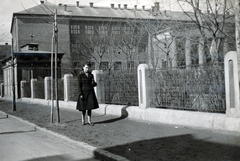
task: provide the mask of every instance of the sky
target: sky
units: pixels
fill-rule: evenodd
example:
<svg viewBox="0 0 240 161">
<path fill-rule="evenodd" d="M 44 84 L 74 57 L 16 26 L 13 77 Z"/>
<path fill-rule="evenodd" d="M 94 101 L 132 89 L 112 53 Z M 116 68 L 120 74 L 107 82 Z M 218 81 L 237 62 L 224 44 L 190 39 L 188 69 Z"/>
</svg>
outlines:
<svg viewBox="0 0 240 161">
<path fill-rule="evenodd" d="M 40 0 L 0 0 L 0 45 L 4 44 L 6 43 L 11 44 L 11 36 L 10 32 L 12 17 L 13 13 L 21 11 L 25 9 L 27 9 L 37 5 L 40 4 Z M 95 7 L 96 6 L 105 6 L 110 7 L 110 4 L 113 3 L 117 6 L 117 4 L 123 4 L 120 6 L 124 6 L 122 5 L 127 3 L 129 8 L 134 8 L 133 5 L 138 5 L 138 8 L 140 8 L 144 5 L 145 5 L 147 9 L 154 5 L 154 2 L 160 2 L 160 5 L 164 3 L 165 1 L 166 6 L 168 7 L 167 9 L 171 10 L 171 6 L 175 6 L 175 2 L 170 2 L 175 0 L 46 0 L 49 2 L 56 4 L 62 3 L 63 4 L 76 4 L 76 1 L 79 1 L 79 5 L 89 5 L 89 2 L 93 2 Z"/>
</svg>

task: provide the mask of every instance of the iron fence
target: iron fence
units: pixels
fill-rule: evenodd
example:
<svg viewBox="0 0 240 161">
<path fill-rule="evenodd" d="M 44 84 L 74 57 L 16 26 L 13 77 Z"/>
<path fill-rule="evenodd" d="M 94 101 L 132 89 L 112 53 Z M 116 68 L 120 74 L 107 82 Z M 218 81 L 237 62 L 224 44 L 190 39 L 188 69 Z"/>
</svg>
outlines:
<svg viewBox="0 0 240 161">
<path fill-rule="evenodd" d="M 137 72 L 135 71 L 133 72 L 109 73 L 104 73 L 104 74 L 100 76 L 100 81 L 102 81 L 104 85 L 104 102 L 108 104 L 112 104 L 131 105 L 138 105 L 138 91 Z"/>
<path fill-rule="evenodd" d="M 151 71 L 152 85 L 154 89 L 153 97 L 151 101 L 151 105 L 152 107 L 172 109 L 187 110 L 209 112 L 224 113 L 226 109 L 225 100 L 225 93 L 224 70 L 224 64 L 219 62 L 200 66 L 191 66 L 184 68 L 175 68 L 159 69 Z"/>
</svg>

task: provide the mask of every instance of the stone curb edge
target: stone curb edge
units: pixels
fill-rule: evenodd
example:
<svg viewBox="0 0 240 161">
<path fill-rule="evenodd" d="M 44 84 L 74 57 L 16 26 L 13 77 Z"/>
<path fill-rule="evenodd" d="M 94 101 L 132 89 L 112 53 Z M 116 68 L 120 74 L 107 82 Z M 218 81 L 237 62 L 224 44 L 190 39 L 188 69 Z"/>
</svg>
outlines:
<svg viewBox="0 0 240 161">
<path fill-rule="evenodd" d="M 100 159 L 102 161 L 129 161 L 129 160 L 121 156 L 113 154 L 109 152 L 87 144 L 87 143 L 82 142 L 73 140 L 69 138 L 68 137 L 52 131 L 45 128 L 43 128 L 35 124 L 21 118 L 11 115 L 8 114 L 2 111 L 0 111 L 0 113 L 7 116 L 8 117 L 12 118 L 30 126 L 34 127 L 35 130 L 38 130 L 44 134 L 51 138 L 60 139 L 62 140 L 64 144 L 68 144 L 67 145 L 76 147 L 81 148 L 81 151 L 96 158 L 96 159 Z"/>
</svg>

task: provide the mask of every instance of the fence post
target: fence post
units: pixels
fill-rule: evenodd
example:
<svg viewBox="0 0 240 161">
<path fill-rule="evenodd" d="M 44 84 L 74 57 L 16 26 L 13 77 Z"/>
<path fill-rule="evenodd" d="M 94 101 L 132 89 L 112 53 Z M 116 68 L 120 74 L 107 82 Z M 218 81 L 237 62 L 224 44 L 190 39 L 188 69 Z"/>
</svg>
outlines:
<svg viewBox="0 0 240 161">
<path fill-rule="evenodd" d="M 36 97 L 36 91 L 37 93 L 36 89 L 36 85 L 37 79 L 31 79 L 31 97 L 32 99 Z"/>
<path fill-rule="evenodd" d="M 4 84 L 2 83 L 0 84 L 1 86 L 1 97 L 4 97 Z"/>
<path fill-rule="evenodd" d="M 148 65 L 146 64 L 140 64 L 138 67 L 138 89 L 139 103 L 139 107 L 142 108 L 146 108 L 150 107 L 150 103 L 152 98 L 152 88 L 150 74 L 150 69 Z"/>
<path fill-rule="evenodd" d="M 226 115 L 230 117 L 240 117 L 239 102 L 239 87 L 238 68 L 237 53 L 234 51 L 230 51 L 225 55 L 224 62 L 225 80 L 226 101 Z"/>
<path fill-rule="evenodd" d="M 71 94 L 70 87 L 71 89 L 70 84 L 70 79 L 74 76 L 71 74 L 65 74 L 64 77 L 64 101 L 70 101 L 70 92 Z"/>
<path fill-rule="evenodd" d="M 100 77 L 103 73 L 103 71 L 101 70 L 93 70 L 92 73 L 96 82 L 97 82 L 97 87 L 94 88 L 95 92 L 98 102 L 99 103 L 105 103 L 104 94 L 105 93 L 104 88 L 104 82 L 102 81 L 100 81 Z"/>
<path fill-rule="evenodd" d="M 44 80 L 44 90 L 45 100 L 50 100 L 51 98 L 51 77 L 45 77 Z"/>
</svg>

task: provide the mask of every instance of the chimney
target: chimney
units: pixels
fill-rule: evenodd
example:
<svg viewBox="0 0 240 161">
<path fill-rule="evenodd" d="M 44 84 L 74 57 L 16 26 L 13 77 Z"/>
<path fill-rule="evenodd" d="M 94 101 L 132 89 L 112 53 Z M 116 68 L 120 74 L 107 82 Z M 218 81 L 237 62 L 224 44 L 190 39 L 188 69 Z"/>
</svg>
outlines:
<svg viewBox="0 0 240 161">
<path fill-rule="evenodd" d="M 8 43 L 5 43 L 5 45 L 8 45 Z"/>
<path fill-rule="evenodd" d="M 59 3 L 59 6 L 62 6 L 62 3 Z"/>
<path fill-rule="evenodd" d="M 159 2 L 155 2 L 154 4 L 155 4 L 156 11 L 159 11 Z"/>
<path fill-rule="evenodd" d="M 145 10 L 145 6 L 142 6 L 142 10 Z"/>
<path fill-rule="evenodd" d="M 168 11 L 164 10 L 164 16 L 168 15 L 165 13 Z"/>
<path fill-rule="evenodd" d="M 124 4 L 124 9 L 127 9 L 127 4 Z"/>
<path fill-rule="evenodd" d="M 152 15 L 154 15 L 155 11 L 155 6 L 152 6 Z"/>
<path fill-rule="evenodd" d="M 121 9 L 121 4 L 118 4 L 118 8 Z"/>
<path fill-rule="evenodd" d="M 137 10 L 137 5 L 134 5 L 134 9 Z"/>
<path fill-rule="evenodd" d="M 111 4 L 111 9 L 114 9 L 114 4 Z"/>
<path fill-rule="evenodd" d="M 44 4 L 44 0 L 40 0 L 41 4 Z"/>
<path fill-rule="evenodd" d="M 89 3 L 91 8 L 93 8 L 93 2 L 91 2 Z"/>
<path fill-rule="evenodd" d="M 76 4 L 78 8 L 79 6 L 79 1 L 76 1 Z"/>
<path fill-rule="evenodd" d="M 67 11 L 67 5 L 65 3 L 64 7 L 64 11 Z"/>
</svg>

